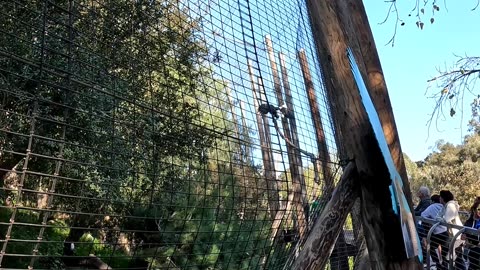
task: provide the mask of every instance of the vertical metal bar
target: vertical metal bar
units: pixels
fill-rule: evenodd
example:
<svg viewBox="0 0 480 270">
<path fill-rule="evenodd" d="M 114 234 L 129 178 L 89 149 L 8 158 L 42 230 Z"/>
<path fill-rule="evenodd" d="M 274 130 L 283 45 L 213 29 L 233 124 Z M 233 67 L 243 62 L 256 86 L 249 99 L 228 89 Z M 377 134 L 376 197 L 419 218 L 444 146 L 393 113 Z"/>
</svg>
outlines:
<svg viewBox="0 0 480 270">
<path fill-rule="evenodd" d="M 427 235 L 426 241 L 427 243 L 426 248 L 426 252 L 425 256 L 426 256 L 427 269 L 430 269 L 431 263 L 429 253 L 430 255 L 431 243 L 431 237 L 435 228 L 439 226 L 440 224 L 440 222 L 439 222 L 435 224 L 430 228 L 430 229 Z"/>
<path fill-rule="evenodd" d="M 448 268 L 449 270 L 453 270 L 454 268 L 454 255 L 453 257 L 455 246 L 456 240 L 465 230 L 465 228 L 462 228 L 456 233 L 450 241 L 449 245 L 449 249 L 447 257 L 449 262 Z"/>
</svg>

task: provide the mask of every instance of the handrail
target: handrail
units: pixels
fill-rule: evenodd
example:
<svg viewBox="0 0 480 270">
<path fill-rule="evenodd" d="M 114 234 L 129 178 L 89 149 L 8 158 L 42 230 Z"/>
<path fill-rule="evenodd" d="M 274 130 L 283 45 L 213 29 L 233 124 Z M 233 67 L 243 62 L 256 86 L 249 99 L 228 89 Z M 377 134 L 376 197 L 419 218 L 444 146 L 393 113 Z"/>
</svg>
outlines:
<svg viewBox="0 0 480 270">
<path fill-rule="evenodd" d="M 453 236 L 453 237 L 450 242 L 449 246 L 449 250 L 447 255 L 449 262 L 449 269 L 453 269 L 454 258 L 453 257 L 455 246 L 456 241 L 457 237 L 464 233 L 464 232 L 466 228 L 465 227 L 461 229 Z"/>
<path fill-rule="evenodd" d="M 454 228 L 459 230 L 452 238 L 449 244 L 449 248 L 447 256 L 449 262 L 448 265 L 448 269 L 453 269 L 454 263 L 453 257 L 455 245 L 457 238 L 461 235 L 465 233 L 471 235 L 480 236 L 480 230 L 474 229 L 472 228 L 448 223 L 442 220 L 435 220 L 419 216 L 415 216 L 416 220 L 424 222 L 433 225 L 428 232 L 426 242 L 427 240 L 426 252 L 425 257 L 426 255 L 426 260 L 427 268 L 425 269 L 430 269 L 431 263 L 429 253 L 430 255 L 431 243 L 431 238 L 434 230 L 439 226 L 445 226 L 447 229 Z"/>
<path fill-rule="evenodd" d="M 442 223 L 438 222 L 432 226 L 429 231 L 427 235 L 427 240 L 426 238 L 427 243 L 426 250 L 426 255 L 425 253 L 427 268 L 425 269 L 430 269 L 431 263 L 429 254 L 430 254 L 431 245 L 430 244 L 431 237 L 435 228 L 441 225 L 441 224 Z"/>
<path fill-rule="evenodd" d="M 460 230 L 465 229 L 464 232 L 471 235 L 480 236 L 480 232 L 476 229 L 475 229 L 468 227 L 452 224 L 448 223 L 444 221 L 430 219 L 419 216 L 416 216 L 417 222 L 418 220 L 434 225 L 432 224 L 441 223 L 439 224 L 445 226 L 448 228 L 453 228 L 458 229 Z"/>
</svg>

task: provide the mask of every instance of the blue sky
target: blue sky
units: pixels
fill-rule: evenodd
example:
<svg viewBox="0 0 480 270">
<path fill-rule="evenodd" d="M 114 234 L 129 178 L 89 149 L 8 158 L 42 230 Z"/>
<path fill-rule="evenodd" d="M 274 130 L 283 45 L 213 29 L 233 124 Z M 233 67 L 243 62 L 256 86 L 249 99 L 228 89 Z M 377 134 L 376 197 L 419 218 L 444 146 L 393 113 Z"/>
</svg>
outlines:
<svg viewBox="0 0 480 270">
<path fill-rule="evenodd" d="M 390 4 L 377 0 L 364 0 L 365 5 L 382 64 L 393 108 L 403 150 L 412 160 L 420 160 L 424 158 L 431 152 L 435 142 L 441 139 L 457 144 L 461 142 L 463 136 L 467 134 L 467 123 L 470 117 L 469 96 L 467 96 L 462 121 L 460 112 L 454 117 L 446 116 L 428 129 L 427 123 L 434 106 L 434 100 L 427 98 L 426 91 L 428 86 L 427 79 L 438 75 L 437 68 L 444 68 L 453 64 L 457 59 L 455 55 L 465 55 L 476 56 L 480 55 L 480 31 L 478 27 L 480 20 L 480 10 L 471 11 L 477 1 L 466 1 L 462 4 L 458 4 L 454 1 L 446 1 L 447 10 L 443 1 L 437 1 L 441 11 L 434 14 L 435 22 L 430 25 L 431 4 L 426 6 L 424 18 L 425 26 L 423 30 L 417 29 L 415 16 L 407 17 L 414 6 L 415 1 L 397 0 L 401 18 L 406 22 L 405 26 L 399 26 L 395 40 L 395 46 L 385 45 L 394 34 L 395 14 L 392 14 L 386 23 L 379 24 L 386 18 Z M 430 91 L 440 91 L 433 86 Z"/>
</svg>

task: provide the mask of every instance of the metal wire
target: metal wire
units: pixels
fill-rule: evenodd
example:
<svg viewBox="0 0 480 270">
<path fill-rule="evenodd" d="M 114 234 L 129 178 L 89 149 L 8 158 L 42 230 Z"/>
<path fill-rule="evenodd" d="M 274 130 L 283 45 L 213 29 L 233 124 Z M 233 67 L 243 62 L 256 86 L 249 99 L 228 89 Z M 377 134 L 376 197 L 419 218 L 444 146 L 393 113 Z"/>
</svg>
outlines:
<svg viewBox="0 0 480 270">
<path fill-rule="evenodd" d="M 62 269 L 66 268 L 161 269 L 288 269 L 332 190 L 341 168 L 329 106 L 326 100 L 305 6 L 303 0 L 261 1 L 206 0 L 132 1 L 102 0 L 0 0 L 0 177 L 2 181 L 0 215 L 0 268 L 5 269 Z M 329 268 L 350 267 L 359 249 L 359 232 L 349 219 L 333 253 Z M 277 119 L 278 110 L 262 113 L 260 108 L 281 107 L 287 108 L 286 114 Z M 315 99 L 309 99 L 306 80 L 309 75 Z M 305 53 L 308 66 L 301 66 L 298 57 L 300 50 Z M 316 113 L 321 121 L 315 125 L 312 118 Z M 271 40 L 271 48 L 264 42 Z"/>
</svg>

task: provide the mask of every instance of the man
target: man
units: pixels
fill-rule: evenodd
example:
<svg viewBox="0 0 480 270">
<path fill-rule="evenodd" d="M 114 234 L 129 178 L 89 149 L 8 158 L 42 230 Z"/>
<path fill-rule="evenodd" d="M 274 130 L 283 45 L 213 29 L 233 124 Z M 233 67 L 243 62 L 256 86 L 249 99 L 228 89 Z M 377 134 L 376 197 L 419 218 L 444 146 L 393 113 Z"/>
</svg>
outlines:
<svg viewBox="0 0 480 270">
<path fill-rule="evenodd" d="M 418 192 L 417 193 L 418 198 L 419 196 L 420 201 L 416 208 L 415 207 L 414 212 L 415 216 L 420 216 L 423 211 L 429 206 L 431 205 L 430 192 L 430 191 L 427 187 L 423 186 L 421 187 L 420 187 Z"/>
</svg>

